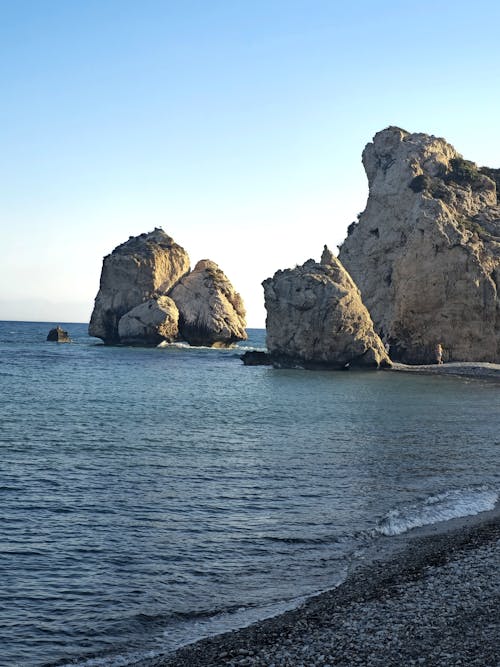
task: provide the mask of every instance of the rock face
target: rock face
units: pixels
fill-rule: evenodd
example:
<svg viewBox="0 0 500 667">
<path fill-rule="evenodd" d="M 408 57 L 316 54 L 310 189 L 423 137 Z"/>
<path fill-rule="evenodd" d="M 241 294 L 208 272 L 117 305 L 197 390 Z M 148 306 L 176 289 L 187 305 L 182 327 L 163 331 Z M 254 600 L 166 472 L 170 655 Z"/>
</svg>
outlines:
<svg viewBox="0 0 500 667">
<path fill-rule="evenodd" d="M 466 161 L 446 140 L 423 134 L 411 134 L 394 126 L 376 134 L 363 153 L 363 160 L 369 183 L 369 196 L 366 209 L 350 227 L 347 238 L 341 247 L 339 257 L 359 288 L 381 338 L 390 345 L 391 358 L 408 363 L 434 363 L 441 352 L 443 361 L 481 361 L 500 362 L 500 209 L 498 205 L 496 185 L 500 179 L 498 170 L 477 167 L 474 163 Z"/>
<path fill-rule="evenodd" d="M 184 249 L 173 241 L 163 230 L 157 228 L 152 232 L 131 238 L 126 242 L 119 246 L 109 255 L 104 258 L 100 284 L 89 326 L 89 335 L 100 338 L 106 343 L 120 343 L 118 327 L 120 319 L 130 310 L 159 294 L 164 295 L 189 271 L 190 263 L 188 255 Z"/>
<path fill-rule="evenodd" d="M 189 258 L 185 250 L 162 230 L 157 228 L 152 232 L 131 238 L 104 258 L 100 284 L 89 326 L 89 335 L 101 338 L 106 344 L 157 345 L 164 341 L 185 340 L 192 345 L 225 346 L 247 338 L 244 306 L 241 297 L 235 291 L 228 279 L 215 263 L 209 260 L 198 262 L 193 272 L 189 274 Z"/>
<path fill-rule="evenodd" d="M 380 338 L 375 334 L 370 316 L 362 302 L 358 289 L 340 262 L 325 246 L 320 265 L 311 259 L 301 266 L 278 272 L 263 283 L 267 313 L 266 327 L 267 331 L 267 346 L 274 365 L 279 367 L 300 366 L 308 368 L 343 368 L 350 366 L 378 367 L 391 365 Z"/>
<path fill-rule="evenodd" d="M 179 329 L 181 338 L 192 345 L 226 346 L 234 342 L 247 339 L 245 328 L 245 309 L 241 298 L 217 264 L 209 260 L 201 260 L 196 265 L 193 271 L 179 282 L 171 292 L 170 296 L 175 302 L 179 311 Z"/>
<path fill-rule="evenodd" d="M 173 343 L 178 337 L 178 323 L 179 315 L 178 310 L 173 300 L 166 296 L 160 296 L 149 300 L 137 306 L 121 317 L 118 324 L 118 334 L 121 343 L 129 345 L 157 345 L 164 341 Z"/>
<path fill-rule="evenodd" d="M 71 342 L 68 332 L 63 329 L 58 325 L 57 327 L 50 330 L 47 336 L 46 340 L 52 342 L 67 343 Z"/>
</svg>

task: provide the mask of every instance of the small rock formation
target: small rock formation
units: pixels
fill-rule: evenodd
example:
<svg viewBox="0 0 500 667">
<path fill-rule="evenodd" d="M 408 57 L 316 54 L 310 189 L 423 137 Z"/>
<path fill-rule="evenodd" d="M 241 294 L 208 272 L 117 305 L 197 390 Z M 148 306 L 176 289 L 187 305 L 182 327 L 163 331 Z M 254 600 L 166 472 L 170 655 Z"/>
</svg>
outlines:
<svg viewBox="0 0 500 667">
<path fill-rule="evenodd" d="M 196 265 L 193 271 L 182 279 L 173 289 L 170 294 L 179 311 L 179 330 L 181 338 L 191 345 L 227 346 L 233 343 L 247 338 L 245 327 L 245 309 L 241 298 L 217 264 L 209 260 L 201 260 Z"/>
<path fill-rule="evenodd" d="M 262 351 L 251 350 L 246 352 L 239 357 L 243 362 L 243 364 L 248 366 L 267 365 L 272 365 L 272 361 L 271 356 L 269 353 Z"/>
<path fill-rule="evenodd" d="M 47 336 L 46 340 L 52 342 L 67 343 L 71 342 L 68 332 L 63 329 L 58 325 L 57 327 L 50 330 Z"/>
<path fill-rule="evenodd" d="M 101 338 L 106 344 L 120 343 L 118 327 L 120 319 L 132 309 L 157 295 L 165 295 L 185 275 L 189 272 L 190 262 L 187 252 L 162 230 L 157 227 L 153 232 L 142 234 L 136 237 L 130 237 L 128 241 L 120 245 L 109 255 L 104 258 L 99 289 L 89 327 L 89 335 Z"/>
<path fill-rule="evenodd" d="M 89 326 L 89 335 L 101 338 L 106 344 L 157 345 L 164 341 L 185 340 L 192 345 L 215 346 L 226 346 L 247 338 L 244 307 L 242 300 L 224 274 L 215 263 L 209 260 L 198 262 L 193 272 L 189 274 L 189 257 L 185 250 L 162 230 L 157 228 L 152 232 L 131 238 L 104 258 L 100 284 Z"/>
<path fill-rule="evenodd" d="M 410 364 L 435 363 L 441 361 L 481 361 L 500 362 L 500 211 L 497 198 L 500 170 L 478 167 L 465 159 L 445 140 L 424 134 L 411 134 L 397 127 L 391 127 L 378 133 L 363 152 L 363 163 L 369 180 L 369 195 L 366 209 L 349 228 L 347 237 L 340 249 L 339 257 L 357 285 L 382 340 L 390 346 L 391 358 Z"/>
<path fill-rule="evenodd" d="M 330 368 L 337 369 L 354 366 L 373 367 L 392 365 L 381 341 L 374 331 L 370 315 L 361 300 L 359 291 L 349 275 L 340 262 L 325 245 L 320 265 L 311 259 L 298 268 L 281 271 L 263 282 L 267 315 L 267 346 L 274 365 L 280 367 Z"/>
<path fill-rule="evenodd" d="M 179 312 L 173 300 L 165 295 L 151 299 L 137 306 L 121 317 L 118 324 L 118 333 L 121 344 L 130 345 L 157 345 L 164 341 L 173 343 L 178 337 L 178 326 Z"/>
</svg>

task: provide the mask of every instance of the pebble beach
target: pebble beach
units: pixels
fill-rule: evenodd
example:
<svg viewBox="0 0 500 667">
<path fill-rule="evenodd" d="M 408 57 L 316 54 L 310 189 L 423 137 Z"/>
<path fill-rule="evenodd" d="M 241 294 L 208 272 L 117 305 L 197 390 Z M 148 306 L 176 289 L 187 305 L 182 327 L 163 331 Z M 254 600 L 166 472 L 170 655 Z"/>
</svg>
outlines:
<svg viewBox="0 0 500 667">
<path fill-rule="evenodd" d="M 417 530 L 393 543 L 392 553 L 367 555 L 368 564 L 360 563 L 341 586 L 311 599 L 300 608 L 236 631 L 203 640 L 179 650 L 174 655 L 146 663 L 150 667 L 201 667 L 205 666 L 252 667 L 317 667 L 362 665 L 383 667 L 408 665 L 497 667 L 500 663 L 500 512 L 496 510 L 471 518 L 452 521 Z"/>
</svg>

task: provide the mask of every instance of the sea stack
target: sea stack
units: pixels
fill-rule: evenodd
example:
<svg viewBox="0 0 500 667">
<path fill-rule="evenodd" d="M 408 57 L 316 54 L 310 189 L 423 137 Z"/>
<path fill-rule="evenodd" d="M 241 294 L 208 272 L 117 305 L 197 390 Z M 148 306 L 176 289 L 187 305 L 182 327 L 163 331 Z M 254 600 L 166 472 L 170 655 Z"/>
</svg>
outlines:
<svg viewBox="0 0 500 667">
<path fill-rule="evenodd" d="M 186 251 L 161 229 L 157 228 L 152 232 L 141 234 L 120 245 L 109 255 L 104 258 L 99 289 L 89 326 L 89 335 L 100 338 L 107 344 L 150 345 L 183 340 L 193 345 L 216 346 L 227 346 L 247 337 L 243 301 L 220 268 L 210 260 L 201 260 L 191 274 L 189 257 Z"/>
<path fill-rule="evenodd" d="M 336 369 L 351 367 L 377 368 L 391 365 L 383 344 L 373 329 L 373 324 L 369 314 L 361 300 L 360 293 L 353 281 L 338 259 L 325 247 L 320 263 L 310 260 L 295 268 L 279 271 L 272 277 L 263 282 L 266 311 L 267 347 L 274 367 L 294 367 Z"/>
<path fill-rule="evenodd" d="M 166 294 L 180 278 L 189 272 L 190 264 L 189 257 L 186 251 L 161 229 L 157 228 L 152 232 L 142 234 L 136 237 L 130 237 L 128 241 L 120 245 L 104 258 L 99 288 L 89 326 L 89 335 L 100 338 L 107 344 L 120 343 L 118 324 L 121 317 L 137 306 L 159 294 Z"/>
<path fill-rule="evenodd" d="M 481 168 L 466 160 L 444 139 L 424 134 L 412 134 L 396 127 L 389 127 L 376 135 L 363 151 L 363 162 L 369 182 L 369 196 L 365 210 L 349 228 L 347 237 L 340 249 L 339 257 L 361 291 L 362 298 L 374 321 L 375 329 L 385 343 L 389 345 L 392 359 L 412 364 L 434 363 L 440 361 L 479 361 L 500 362 L 500 210 L 497 197 L 500 170 Z"/>
<path fill-rule="evenodd" d="M 227 277 L 214 261 L 208 260 L 201 260 L 196 265 L 193 271 L 183 278 L 173 289 L 170 295 L 179 310 L 179 329 L 181 338 L 192 345 L 226 346 L 247 338 L 245 316 L 245 310 L 241 296 L 237 293 Z"/>
</svg>

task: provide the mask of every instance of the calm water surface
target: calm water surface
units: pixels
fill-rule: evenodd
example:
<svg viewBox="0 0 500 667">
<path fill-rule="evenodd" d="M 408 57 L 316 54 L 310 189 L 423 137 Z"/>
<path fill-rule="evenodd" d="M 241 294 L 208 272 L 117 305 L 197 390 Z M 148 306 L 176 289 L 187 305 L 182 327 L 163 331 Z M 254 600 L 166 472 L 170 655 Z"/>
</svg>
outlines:
<svg viewBox="0 0 500 667">
<path fill-rule="evenodd" d="M 69 663 L 116 666 L 281 609 L 302 597 L 341 582 L 353 553 L 380 535 L 390 535 L 420 524 L 493 507 L 500 487 L 500 386 L 488 382 L 376 372 L 310 372 L 242 366 L 236 350 L 191 349 L 177 345 L 159 349 L 108 348 L 86 335 L 86 325 L 66 324 L 74 342 L 70 346 L 44 342 L 50 324 L 0 322 L 0 505 L 0 665 L 39 666 Z M 244 347 L 264 347 L 264 332 L 253 329 Z"/>
</svg>

